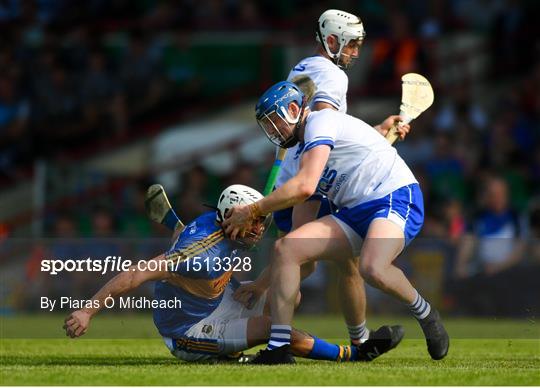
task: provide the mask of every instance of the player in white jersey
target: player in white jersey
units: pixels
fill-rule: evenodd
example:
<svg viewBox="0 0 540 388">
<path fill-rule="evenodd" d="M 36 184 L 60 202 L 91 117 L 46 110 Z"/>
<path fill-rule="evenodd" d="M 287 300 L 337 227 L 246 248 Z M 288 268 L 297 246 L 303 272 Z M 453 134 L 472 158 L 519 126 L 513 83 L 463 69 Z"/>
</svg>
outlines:
<svg viewBox="0 0 540 388">
<path fill-rule="evenodd" d="M 311 112 L 306 105 L 304 95 L 295 84 L 285 81 L 273 86 L 262 95 L 256 108 L 257 121 L 270 140 L 278 146 L 290 146 L 301 140 L 303 146 L 299 156 L 300 162 L 298 173 L 279 188 L 266 197 L 247 206 L 233 207 L 223 225 L 227 234 L 233 239 L 243 235 L 257 217 L 303 202 L 316 192 L 327 195 L 340 212 L 310 222 L 293 231 L 276 242 L 272 269 L 271 290 L 272 332 L 280 333 L 290 328 L 294 310 L 294 300 L 299 291 L 300 265 L 319 259 L 336 261 L 360 256 L 360 271 L 367 282 L 407 304 L 423 330 L 431 357 L 438 360 L 444 358 L 448 351 L 449 339 L 438 312 L 424 300 L 393 261 L 418 233 L 423 223 L 423 200 L 419 185 L 408 167 L 382 135 L 362 121 L 351 116 L 330 110 Z M 261 352 L 254 363 L 273 363 L 277 359 L 288 359 L 287 348 L 290 339 L 278 335 L 279 340 L 271 339 L 266 350 Z"/>
<path fill-rule="evenodd" d="M 296 83 L 300 80 L 304 83 L 310 84 L 313 90 L 309 99 L 309 106 L 311 111 L 316 111 L 328 108 L 347 113 L 347 105 L 348 77 L 344 70 L 351 68 L 355 60 L 359 55 L 359 51 L 365 37 L 363 24 L 359 17 L 341 10 L 330 9 L 324 12 L 318 20 L 317 39 L 319 43 L 316 54 L 300 61 L 289 73 L 287 80 Z M 282 164 L 276 183 L 277 188 L 296 174 L 295 163 L 298 144 L 289 150 Z M 391 115 L 375 128 L 384 136 L 396 121 L 402 121 L 398 115 Z M 400 138 L 403 139 L 411 128 L 407 125 L 399 127 Z M 302 92 L 306 93 L 305 89 L 301 86 Z"/>
<path fill-rule="evenodd" d="M 357 57 L 365 36 L 363 24 L 358 16 L 339 10 L 331 9 L 324 12 L 318 20 L 317 33 L 318 46 L 315 55 L 302 59 L 289 73 L 287 80 L 297 83 L 307 96 L 309 90 L 309 105 L 312 112 L 328 108 L 346 113 L 347 103 L 348 77 L 344 70 L 350 68 Z M 366 298 L 364 285 L 356 264 L 352 261 L 346 261 L 338 264 L 338 296 L 347 326 L 352 344 L 358 344 L 370 336 L 366 323 Z M 281 233 L 287 233 L 312 220 L 331 214 L 331 204 L 322 196 L 317 194 L 305 202 L 294 207 L 281 210 L 274 213 L 274 221 Z M 282 163 L 275 186 L 277 188 L 281 186 L 296 174 L 299 164 L 300 146 L 297 145 L 289 149 Z M 239 288 L 235 296 L 242 298 L 246 294 L 261 295 L 269 285 L 270 273 L 265 271 L 256 281 Z M 376 127 L 384 136 L 395 121 L 401 121 L 400 116 L 391 116 Z M 302 279 L 315 270 L 315 261 L 302 266 Z M 402 140 L 410 127 L 406 125 L 399 128 Z M 307 89 L 300 84 L 307 85 Z"/>
</svg>

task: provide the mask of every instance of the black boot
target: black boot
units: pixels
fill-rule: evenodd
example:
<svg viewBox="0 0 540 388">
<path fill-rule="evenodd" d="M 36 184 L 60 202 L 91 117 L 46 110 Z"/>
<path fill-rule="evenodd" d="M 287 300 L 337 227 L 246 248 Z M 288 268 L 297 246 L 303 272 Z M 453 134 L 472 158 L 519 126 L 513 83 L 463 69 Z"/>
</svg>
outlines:
<svg viewBox="0 0 540 388">
<path fill-rule="evenodd" d="M 290 345 L 286 345 L 279 347 L 272 350 L 265 349 L 260 351 L 255 358 L 251 360 L 250 364 L 264 364 L 268 365 L 279 364 L 294 364 L 295 360 L 290 350 Z"/>
<path fill-rule="evenodd" d="M 370 332 L 368 340 L 357 346 L 359 361 L 371 361 L 394 348 L 400 343 L 404 336 L 404 331 L 403 327 L 399 325 L 393 326 L 383 326 L 374 332 Z"/>
<path fill-rule="evenodd" d="M 437 310 L 432 307 L 429 315 L 425 318 L 419 321 L 421 327 L 425 336 L 429 354 L 435 360 L 439 360 L 443 358 L 447 355 L 449 347 L 449 337 L 442 323 L 441 317 Z"/>
</svg>

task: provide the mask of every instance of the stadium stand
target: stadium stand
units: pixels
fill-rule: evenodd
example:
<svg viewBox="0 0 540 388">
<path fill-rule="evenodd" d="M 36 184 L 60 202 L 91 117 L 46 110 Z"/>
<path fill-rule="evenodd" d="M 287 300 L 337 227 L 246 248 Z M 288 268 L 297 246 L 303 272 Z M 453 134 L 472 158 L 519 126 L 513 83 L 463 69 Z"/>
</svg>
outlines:
<svg viewBox="0 0 540 388">
<path fill-rule="evenodd" d="M 207 151 L 222 157 L 217 163 L 196 157 L 197 149 L 183 158 L 150 165 L 157 140 L 167 129 L 181 133 L 204 118 L 222 119 L 229 109 L 247 105 L 230 124 L 255 128 L 251 113 L 252 99 L 269 84 L 284 77 L 291 63 L 313 48 L 312 25 L 326 2 L 233 0 L 227 2 L 203 0 L 205 7 L 195 7 L 193 1 L 12 1 L 0 3 L 0 199 L 6 208 L 0 210 L 0 240 L 8 244 L 10 238 L 113 236 L 144 238 L 164 234 L 144 218 L 141 199 L 146 185 L 162 178 L 171 182 L 172 199 L 182 219 L 189 219 L 202 210 L 202 203 L 213 203 L 221 188 L 233 182 L 262 188 L 274 154 L 267 147 L 257 161 L 241 150 L 254 138 L 241 134 Z M 524 315 L 524 305 L 505 301 L 499 293 L 503 283 L 527 299 L 540 271 L 537 200 L 540 196 L 540 70 L 538 48 L 529 47 L 530 36 L 538 36 L 538 23 L 532 20 L 534 1 L 492 2 L 447 0 L 424 2 L 366 1 L 342 1 L 342 8 L 358 9 L 366 23 L 367 37 L 357 72 L 351 75 L 351 113 L 375 121 L 397 107 L 401 74 L 413 70 L 432 78 L 439 97 L 433 107 L 413 125 L 411 136 L 396 147 L 421 181 L 427 206 L 425 226 L 416 248 L 400 261 L 419 283 L 426 274 L 438 282 L 425 286 L 447 311 L 461 314 Z M 482 199 L 493 177 L 502 180 L 520 233 L 511 236 L 524 245 L 521 254 L 488 271 L 481 252 L 471 252 L 465 269 L 458 261 L 465 237 L 483 238 L 473 227 L 486 204 Z M 7 244 L 1 253 L 0 266 L 10 268 L 18 257 L 27 260 L 22 279 L 34 278 L 43 245 L 37 244 L 31 255 L 19 246 Z M 34 308 L 28 301 L 39 291 L 7 284 L 12 308 Z M 373 292 L 374 310 L 395 309 L 384 297 Z M 324 267 L 320 284 L 331 285 L 332 269 Z M 46 248 L 68 255 L 74 248 L 68 244 Z M 481 288 L 483 292 L 476 301 L 466 297 Z M 325 302 L 314 310 L 336 304 Z M 75 280 L 67 278 L 63 284 L 67 287 Z M 330 289 L 327 300 L 335 297 Z"/>
</svg>

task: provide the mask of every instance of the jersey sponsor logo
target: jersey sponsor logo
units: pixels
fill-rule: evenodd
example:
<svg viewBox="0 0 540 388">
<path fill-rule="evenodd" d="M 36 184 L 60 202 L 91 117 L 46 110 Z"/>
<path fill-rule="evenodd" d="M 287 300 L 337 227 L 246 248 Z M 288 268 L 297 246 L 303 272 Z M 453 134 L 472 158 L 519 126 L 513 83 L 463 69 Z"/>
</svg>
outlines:
<svg viewBox="0 0 540 388">
<path fill-rule="evenodd" d="M 213 330 L 213 326 L 211 325 L 204 325 L 201 331 L 206 334 L 210 334 Z"/>
<path fill-rule="evenodd" d="M 325 169 L 319 182 L 317 191 L 323 194 L 327 194 L 333 186 L 335 179 L 337 175 L 337 171 L 328 167 L 325 167 Z"/>
<path fill-rule="evenodd" d="M 348 175 L 346 174 L 341 174 L 336 184 L 335 190 L 335 194 L 337 194 L 342 186 L 348 178 Z"/>
<path fill-rule="evenodd" d="M 293 68 L 293 72 L 294 71 L 302 72 L 305 71 L 305 70 L 307 66 L 305 63 L 301 63 L 297 65 Z"/>
</svg>

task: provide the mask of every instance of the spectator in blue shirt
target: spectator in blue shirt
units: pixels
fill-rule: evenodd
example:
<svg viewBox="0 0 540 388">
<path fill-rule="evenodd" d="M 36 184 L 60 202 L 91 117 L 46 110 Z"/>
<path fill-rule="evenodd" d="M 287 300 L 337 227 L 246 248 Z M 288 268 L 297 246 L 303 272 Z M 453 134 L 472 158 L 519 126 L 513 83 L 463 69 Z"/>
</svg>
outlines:
<svg viewBox="0 0 540 388">
<path fill-rule="evenodd" d="M 524 244 L 521 238 L 522 233 L 518 214 L 509 206 L 509 199 L 508 186 L 504 180 L 498 177 L 489 177 L 486 183 L 481 202 L 481 210 L 474 218 L 469 227 L 469 232 L 465 237 L 459 253 L 456 265 L 456 274 L 458 278 L 466 278 L 481 272 L 489 277 L 512 267 L 521 261 L 524 251 Z M 472 257 L 476 258 L 476 262 L 472 261 Z"/>
</svg>

